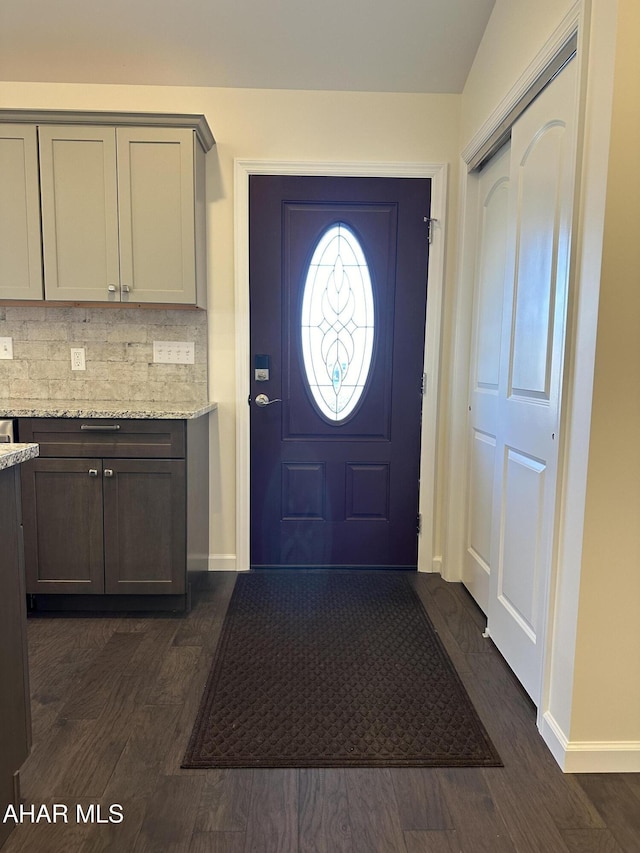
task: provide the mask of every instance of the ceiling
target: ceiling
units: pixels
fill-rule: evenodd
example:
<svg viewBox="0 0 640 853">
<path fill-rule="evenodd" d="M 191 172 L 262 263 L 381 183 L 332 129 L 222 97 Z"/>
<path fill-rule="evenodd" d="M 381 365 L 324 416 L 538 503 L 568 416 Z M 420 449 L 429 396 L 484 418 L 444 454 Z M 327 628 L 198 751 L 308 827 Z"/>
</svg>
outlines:
<svg viewBox="0 0 640 853">
<path fill-rule="evenodd" d="M 495 0 L 271 0 L 47 0 L 0 0 L 0 81 L 24 81 L 404 92 L 459 93 L 462 89 Z"/>
</svg>

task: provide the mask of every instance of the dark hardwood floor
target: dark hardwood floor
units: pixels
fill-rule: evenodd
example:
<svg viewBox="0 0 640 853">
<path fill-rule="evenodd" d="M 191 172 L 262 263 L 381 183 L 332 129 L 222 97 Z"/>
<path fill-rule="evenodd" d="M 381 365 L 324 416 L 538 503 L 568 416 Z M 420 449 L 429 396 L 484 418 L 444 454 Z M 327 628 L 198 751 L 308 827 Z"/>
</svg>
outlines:
<svg viewBox="0 0 640 853">
<path fill-rule="evenodd" d="M 29 628 L 34 745 L 21 777 L 25 806 L 67 804 L 69 822 L 23 824 L 15 828 L 1 853 L 173 853 L 276 853 L 576 853 L 638 853 L 640 849 L 640 774 L 562 775 L 536 730 L 534 708 L 491 643 L 481 637 L 485 619 L 461 585 L 444 583 L 436 574 L 410 576 L 505 764 L 501 769 L 374 769 L 180 770 L 180 766 L 235 579 L 234 574 L 211 574 L 187 618 L 31 618 Z M 103 823 L 76 823 L 77 805 L 87 813 L 91 803 L 100 804 Z M 123 806 L 124 821 L 108 823 L 110 806 Z"/>
</svg>

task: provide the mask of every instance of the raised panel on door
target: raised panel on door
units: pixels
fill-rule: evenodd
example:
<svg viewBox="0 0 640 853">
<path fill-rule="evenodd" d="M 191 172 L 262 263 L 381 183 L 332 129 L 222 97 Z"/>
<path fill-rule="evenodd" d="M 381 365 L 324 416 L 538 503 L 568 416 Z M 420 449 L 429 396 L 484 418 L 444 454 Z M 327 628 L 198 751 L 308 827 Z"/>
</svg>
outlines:
<svg viewBox="0 0 640 853">
<path fill-rule="evenodd" d="M 0 125 L 0 251 L 0 299 L 43 299 L 43 291 L 40 222 L 40 199 L 38 169 L 37 133 L 34 125 Z"/>
<path fill-rule="evenodd" d="M 194 134 L 189 129 L 136 128 L 117 128 L 120 242 L 123 301 L 191 303 L 196 302 L 194 163 Z"/>
<path fill-rule="evenodd" d="M 488 611 L 489 579 L 492 567 L 491 546 L 493 497 L 501 336 L 504 294 L 508 213 L 510 149 L 506 145 L 483 169 L 478 181 L 477 230 L 477 257 L 474 281 L 474 305 L 471 355 L 467 452 L 467 509 L 463 581 L 483 611 Z"/>
<path fill-rule="evenodd" d="M 25 551 L 25 567 L 28 593 L 104 593 L 103 556 L 102 463 L 97 459 L 37 459 L 22 465 L 22 496 Z"/>
<path fill-rule="evenodd" d="M 568 292 L 575 153 L 576 62 L 571 62 L 532 104 L 513 127 L 511 143 L 511 186 L 507 275 L 512 285 L 505 290 L 497 416 L 498 424 L 492 542 L 492 551 L 499 559 L 499 571 L 491 573 L 488 622 L 491 637 L 536 704 L 540 698 L 553 553 L 563 363 Z"/>
<path fill-rule="evenodd" d="M 181 594 L 185 592 L 186 548 L 185 534 L 186 526 L 185 463 L 180 460 L 114 460 L 104 460 L 104 546 L 105 592 L 124 594 Z"/>
<path fill-rule="evenodd" d="M 106 300 L 118 297 L 119 271 L 115 132 L 113 128 L 45 125 L 39 128 L 45 291 L 46 298 L 52 300 Z"/>
</svg>

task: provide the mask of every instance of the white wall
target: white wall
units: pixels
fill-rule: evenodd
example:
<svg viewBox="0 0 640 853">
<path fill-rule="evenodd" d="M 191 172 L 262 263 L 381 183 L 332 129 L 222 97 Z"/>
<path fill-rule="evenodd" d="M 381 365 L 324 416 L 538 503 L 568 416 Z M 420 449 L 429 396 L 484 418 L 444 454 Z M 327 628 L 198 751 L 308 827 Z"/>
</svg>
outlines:
<svg viewBox="0 0 640 853">
<path fill-rule="evenodd" d="M 2 83 L 0 87 L 0 108 L 69 109 L 205 113 L 218 144 L 207 156 L 207 184 L 209 248 L 209 297 L 210 395 L 220 404 L 212 424 L 211 552 L 214 566 L 233 568 L 235 549 L 235 446 L 233 164 L 235 158 L 260 159 L 349 161 L 434 162 L 452 163 L 451 184 L 456 187 L 460 95 L 418 95 L 199 88 Z M 449 208 L 451 221 L 455 223 L 455 203 Z M 449 253 L 456 236 L 450 231 Z"/>
</svg>

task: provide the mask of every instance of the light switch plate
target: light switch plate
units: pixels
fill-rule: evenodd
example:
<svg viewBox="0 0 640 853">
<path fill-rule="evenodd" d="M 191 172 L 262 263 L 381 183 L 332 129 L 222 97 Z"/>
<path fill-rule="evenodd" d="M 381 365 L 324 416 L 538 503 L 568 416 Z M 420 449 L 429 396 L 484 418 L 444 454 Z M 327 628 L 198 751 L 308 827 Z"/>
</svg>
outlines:
<svg viewBox="0 0 640 853">
<path fill-rule="evenodd" d="M 153 341 L 153 363 L 180 364 L 195 364 L 195 346 L 194 342 L 163 341 Z"/>
<path fill-rule="evenodd" d="M 5 359 L 9 360 L 13 359 L 13 354 L 12 337 L 0 337 L 0 359 Z"/>
</svg>

